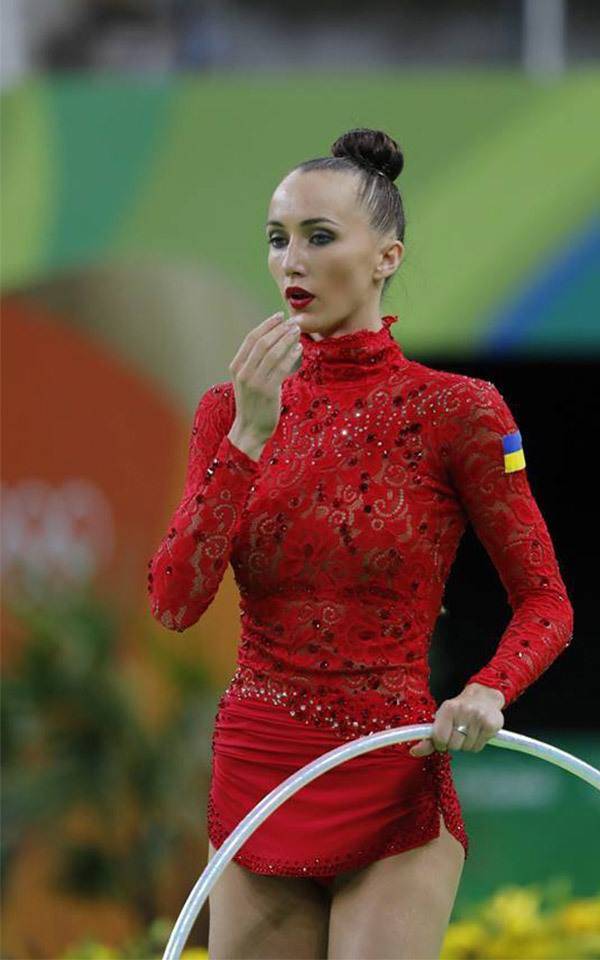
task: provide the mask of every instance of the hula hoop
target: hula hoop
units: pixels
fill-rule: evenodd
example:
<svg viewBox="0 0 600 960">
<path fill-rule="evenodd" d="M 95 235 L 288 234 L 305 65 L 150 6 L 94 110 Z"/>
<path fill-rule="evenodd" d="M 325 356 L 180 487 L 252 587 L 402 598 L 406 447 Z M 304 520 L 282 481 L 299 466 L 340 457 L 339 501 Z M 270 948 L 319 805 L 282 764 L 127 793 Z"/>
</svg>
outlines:
<svg viewBox="0 0 600 960">
<path fill-rule="evenodd" d="M 209 862 L 193 888 L 175 924 L 163 955 L 163 960 L 178 960 L 191 929 L 215 882 L 238 850 L 265 819 L 298 790 L 330 769 L 354 757 L 385 746 L 431 737 L 433 723 L 404 726 L 371 734 L 354 739 L 325 753 L 290 776 L 268 794 L 240 821 Z M 600 792 L 600 771 L 586 762 L 554 746 L 524 735 L 501 729 L 496 735 L 488 740 L 486 744 L 528 754 L 551 763 L 582 779 Z"/>
</svg>

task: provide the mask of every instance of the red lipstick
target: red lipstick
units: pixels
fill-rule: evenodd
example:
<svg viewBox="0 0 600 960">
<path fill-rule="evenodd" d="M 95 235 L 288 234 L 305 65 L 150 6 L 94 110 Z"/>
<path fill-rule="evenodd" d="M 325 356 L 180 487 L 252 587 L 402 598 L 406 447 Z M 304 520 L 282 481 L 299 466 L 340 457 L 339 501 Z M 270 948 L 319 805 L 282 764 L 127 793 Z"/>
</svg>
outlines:
<svg viewBox="0 0 600 960">
<path fill-rule="evenodd" d="M 286 297 L 293 308 L 298 309 L 303 309 L 307 307 L 314 298 L 313 294 L 303 288 L 296 286 L 291 286 L 286 288 L 285 293 Z"/>
</svg>

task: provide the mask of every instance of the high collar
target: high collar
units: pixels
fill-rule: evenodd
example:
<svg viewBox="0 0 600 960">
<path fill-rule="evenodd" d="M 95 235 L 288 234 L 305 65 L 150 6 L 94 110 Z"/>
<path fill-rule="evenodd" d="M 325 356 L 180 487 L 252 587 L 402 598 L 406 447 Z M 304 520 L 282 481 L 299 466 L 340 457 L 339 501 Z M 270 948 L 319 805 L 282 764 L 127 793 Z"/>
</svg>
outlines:
<svg viewBox="0 0 600 960">
<path fill-rule="evenodd" d="M 408 362 L 402 350 L 390 332 L 390 325 L 398 320 L 398 315 L 386 315 L 382 318 L 382 325 L 379 330 L 362 329 L 336 337 L 326 337 L 316 342 L 308 333 L 301 331 L 300 340 L 303 347 L 302 363 L 296 374 L 303 379 L 320 384 L 344 381 L 355 381 L 380 375 L 394 367 L 400 367 Z"/>
</svg>

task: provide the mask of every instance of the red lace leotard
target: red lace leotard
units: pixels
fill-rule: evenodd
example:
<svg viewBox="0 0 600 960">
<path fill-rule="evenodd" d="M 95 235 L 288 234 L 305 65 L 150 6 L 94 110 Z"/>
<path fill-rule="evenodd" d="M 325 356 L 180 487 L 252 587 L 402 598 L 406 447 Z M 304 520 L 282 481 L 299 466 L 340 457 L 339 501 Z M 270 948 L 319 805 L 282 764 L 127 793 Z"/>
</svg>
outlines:
<svg viewBox="0 0 600 960">
<path fill-rule="evenodd" d="M 184 492 L 166 534 L 149 563 L 148 584 L 152 614 L 166 628 L 181 632 L 195 624 L 214 598 L 229 561 L 240 593 L 241 635 L 235 672 L 219 703 L 215 727 L 224 762 L 229 742 L 232 766 L 228 786 L 212 787 L 208 808 L 209 834 L 216 847 L 264 794 L 309 759 L 345 740 L 391 727 L 432 721 L 438 707 L 429 689 L 428 648 L 458 545 L 469 520 L 497 569 L 513 612 L 492 659 L 467 680 L 502 690 L 507 707 L 543 673 L 572 640 L 573 611 L 545 522 L 529 487 L 519 429 L 505 400 L 491 381 L 439 370 L 408 359 L 388 328 L 398 317 L 384 316 L 379 331 L 364 330 L 318 341 L 302 332 L 303 358 L 299 369 L 283 381 L 280 424 L 255 462 L 226 437 L 236 414 L 232 383 L 213 384 L 201 397 L 195 413 Z M 305 833 L 300 848 L 290 839 L 298 823 L 284 820 L 286 808 L 300 818 L 299 796 L 306 795 L 302 815 L 318 819 L 317 806 L 309 807 L 314 781 L 270 815 L 283 829 L 269 849 L 267 820 L 234 858 L 257 872 L 324 876 L 421 843 L 439 833 L 438 809 L 467 852 L 467 838 L 452 777 L 449 754 L 437 751 L 425 758 L 410 758 L 403 743 L 353 759 L 355 777 L 343 785 L 331 770 L 321 778 L 331 789 L 317 798 L 322 808 L 332 789 L 346 790 L 335 802 L 352 805 L 361 773 L 384 794 L 385 770 L 396 777 L 404 762 L 403 818 L 391 829 L 389 797 L 401 799 L 397 781 L 385 801 L 388 829 L 379 832 L 374 805 L 371 833 L 354 837 L 353 826 L 322 822 L 338 846 L 311 850 Z M 231 784 L 250 770 L 259 778 L 253 797 L 246 783 L 237 802 Z M 266 775 L 278 735 L 284 744 L 270 780 Z M 255 743 L 254 768 L 246 761 Z M 366 830 L 372 821 L 353 815 Z M 227 798 L 232 805 L 224 823 Z"/>
</svg>

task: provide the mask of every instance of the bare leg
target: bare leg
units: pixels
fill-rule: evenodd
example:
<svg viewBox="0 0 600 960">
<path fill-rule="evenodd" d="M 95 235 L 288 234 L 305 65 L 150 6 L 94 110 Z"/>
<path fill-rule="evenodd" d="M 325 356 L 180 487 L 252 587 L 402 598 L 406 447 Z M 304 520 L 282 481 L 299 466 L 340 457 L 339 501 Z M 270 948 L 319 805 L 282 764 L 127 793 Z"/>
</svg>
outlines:
<svg viewBox="0 0 600 960">
<path fill-rule="evenodd" d="M 456 896 L 465 858 L 463 846 L 447 829 L 440 815 L 440 835 L 419 847 L 379 860 L 336 880 L 331 909 L 328 960 L 353 960 L 359 956 L 362 960 L 438 960 Z"/>
<path fill-rule="evenodd" d="M 231 860 L 209 894 L 209 936 L 208 949 L 210 960 L 306 960 L 324 960 L 327 956 L 328 931 L 331 893 L 313 880 L 306 878 L 273 876 L 256 874 Z M 209 839 L 208 860 L 216 852 Z"/>
</svg>

